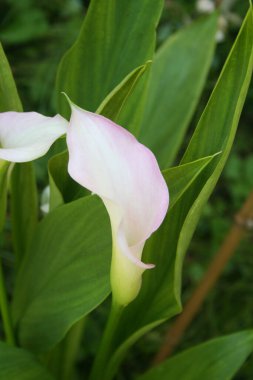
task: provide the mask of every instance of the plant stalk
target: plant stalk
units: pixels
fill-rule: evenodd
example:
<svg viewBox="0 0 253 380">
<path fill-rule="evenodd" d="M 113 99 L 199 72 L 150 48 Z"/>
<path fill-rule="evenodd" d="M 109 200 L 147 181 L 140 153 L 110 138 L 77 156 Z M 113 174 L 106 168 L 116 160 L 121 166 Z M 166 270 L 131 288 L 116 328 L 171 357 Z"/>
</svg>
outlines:
<svg viewBox="0 0 253 380">
<path fill-rule="evenodd" d="M 78 352 L 81 342 L 86 321 L 86 317 L 84 317 L 73 326 L 68 333 L 64 341 L 63 353 L 62 368 L 62 374 L 61 379 L 64 380 L 68 380 L 73 378 L 73 375 L 74 367 Z"/>
<path fill-rule="evenodd" d="M 15 346 L 15 340 L 13 330 L 9 308 L 7 297 L 5 284 L 3 271 L 1 257 L 0 260 L 0 308 L 3 324 L 3 326 L 6 338 L 6 342 L 11 345 Z"/>
<path fill-rule="evenodd" d="M 108 364 L 111 353 L 116 331 L 121 317 L 122 312 L 124 308 L 122 305 L 117 305 L 112 299 L 112 304 L 110 313 L 101 343 L 92 368 L 89 380 L 105 380 L 105 376 L 107 364 Z"/>
</svg>

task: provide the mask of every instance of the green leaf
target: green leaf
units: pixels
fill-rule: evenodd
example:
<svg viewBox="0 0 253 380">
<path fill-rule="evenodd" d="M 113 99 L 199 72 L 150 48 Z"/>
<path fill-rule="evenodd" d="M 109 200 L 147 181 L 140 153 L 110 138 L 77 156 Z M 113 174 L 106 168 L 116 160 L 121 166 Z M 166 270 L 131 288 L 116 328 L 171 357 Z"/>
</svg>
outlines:
<svg viewBox="0 0 253 380">
<path fill-rule="evenodd" d="M 117 336 L 119 340 L 114 344 L 119 346 L 111 361 L 108 372 L 113 373 L 130 345 L 148 330 L 180 311 L 181 307 L 181 280 L 183 259 L 201 213 L 203 206 L 207 201 L 220 175 L 232 146 L 241 111 L 244 103 L 251 77 L 253 64 L 253 33 L 252 8 L 250 8 L 239 34 L 205 110 L 202 116 L 182 162 L 184 164 L 221 151 L 220 155 L 214 158 L 211 162 L 200 174 L 168 213 L 162 226 L 148 241 L 144 250 L 144 261 L 156 263 L 156 269 L 144 272 L 143 283 L 140 294 L 134 302 L 127 307 L 122 319 L 122 324 Z"/>
<path fill-rule="evenodd" d="M 231 380 L 233 377 L 249 355 L 253 350 L 253 330 L 248 330 L 223 337 L 211 340 L 183 352 L 167 360 L 160 365 L 152 369 L 143 375 L 136 378 L 139 380 L 169 380 L 173 379 L 188 380 Z"/>
<path fill-rule="evenodd" d="M 6 344 L 0 341 L 0 378 L 4 380 L 53 380 L 53 377 L 48 373 L 31 353 L 22 349 L 13 347 Z"/>
<path fill-rule="evenodd" d="M 184 137 L 185 133 L 197 104 L 212 60 L 215 42 L 215 37 L 217 26 L 217 14 L 215 13 L 210 16 L 202 18 L 188 27 L 180 31 L 168 39 L 161 47 L 155 55 L 151 71 L 150 84 L 148 90 L 148 98 L 145 107 L 145 111 L 142 123 L 140 138 L 143 143 L 149 147 L 155 154 L 161 167 L 168 167 L 173 162 Z"/>
<path fill-rule="evenodd" d="M 110 292 L 109 275 L 111 252 L 111 233 L 109 219 L 102 203 L 96 196 L 89 196 L 78 200 L 58 208 L 50 213 L 39 225 L 31 246 L 20 269 L 15 286 L 13 311 L 13 315 L 19 341 L 22 346 L 37 353 L 47 351 L 64 337 L 69 328 L 103 301 Z"/>
<path fill-rule="evenodd" d="M 8 61 L 4 53 L 1 43 L 0 44 L 0 112 L 13 111 L 22 111 L 22 105 L 20 101 L 15 83 L 11 71 Z"/>
<path fill-rule="evenodd" d="M 96 113 L 100 114 L 112 120 L 116 121 L 125 103 L 129 96 L 132 92 L 134 90 L 135 86 L 139 79 L 150 65 L 151 61 L 150 61 L 145 64 L 139 67 L 134 70 L 122 80 L 120 84 L 113 89 L 100 105 L 96 111 Z"/>
<path fill-rule="evenodd" d="M 11 204 L 12 226 L 12 234 L 15 251 L 17 255 L 17 263 L 18 265 L 29 243 L 35 228 L 37 220 L 37 193 L 33 165 L 32 163 L 26 163 L 22 164 L 16 164 L 11 172 Z M 0 112 L 12 111 L 22 112 L 22 107 L 8 61 L 0 43 Z M 6 176 L 4 172 L 3 174 L 5 181 L 0 181 L 0 191 L 1 195 L 0 198 L 1 204 L 5 205 L 7 192 L 6 189 Z"/>
<path fill-rule="evenodd" d="M 163 0 L 144 0 L 140 1 L 132 0 L 123 0 L 119 2 L 114 0 L 92 0 L 78 38 L 76 42 L 63 58 L 60 64 L 57 77 L 57 89 L 58 109 L 63 116 L 69 116 L 69 109 L 64 99 L 60 95 L 61 90 L 66 92 L 73 102 L 85 109 L 95 111 L 106 96 L 133 70 L 137 67 L 152 59 L 155 43 L 155 30 L 163 5 Z"/>
<path fill-rule="evenodd" d="M 181 267 L 184 254 L 193 234 L 201 213 L 202 209 L 212 192 L 218 180 L 223 169 L 233 144 L 240 117 L 251 79 L 253 66 L 253 14 L 251 6 L 246 16 L 238 36 L 226 62 L 212 94 L 198 124 L 194 134 L 183 158 L 181 163 L 186 163 L 199 158 L 204 154 L 211 155 L 218 151 L 223 152 L 210 165 L 202 174 L 200 179 L 196 184 L 188 193 L 179 206 L 184 210 L 185 215 L 185 219 L 180 233 L 177 250 L 177 264 L 178 269 Z M 175 287 L 176 291 L 176 297 L 180 298 L 180 281 L 178 281 L 178 286 Z M 181 273 L 175 274 L 176 278 L 181 277 Z"/>
<path fill-rule="evenodd" d="M 4 53 L 1 43 L 0 44 L 0 112 L 13 111 L 22 111 L 22 107 L 17 91 L 16 87 L 8 61 Z M 7 201 L 7 174 L 10 163 L 0 160 L 0 232 L 3 227 L 5 218 L 6 207 Z"/>
<path fill-rule="evenodd" d="M 171 210 L 173 207 L 182 196 L 183 194 L 201 172 L 209 163 L 212 159 L 220 153 L 218 153 L 211 156 L 205 157 L 201 159 L 182 165 L 168 169 L 162 172 L 165 179 L 169 189 L 170 197 L 170 202 L 169 209 Z"/>
<path fill-rule="evenodd" d="M 31 241 L 37 224 L 38 216 L 38 204 L 36 182 L 34 167 L 31 163 L 24 163 L 20 164 L 15 164 L 15 165 L 11 173 L 11 179 L 10 183 L 11 191 L 11 211 L 12 233 L 12 239 L 16 255 L 17 265 L 20 263 Z"/>
</svg>

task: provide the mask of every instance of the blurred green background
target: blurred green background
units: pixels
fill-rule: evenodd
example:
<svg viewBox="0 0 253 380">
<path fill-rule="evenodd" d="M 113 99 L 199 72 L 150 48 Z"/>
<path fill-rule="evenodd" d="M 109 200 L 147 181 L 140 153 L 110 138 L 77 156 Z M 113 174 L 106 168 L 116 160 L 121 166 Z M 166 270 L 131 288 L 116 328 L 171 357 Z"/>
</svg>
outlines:
<svg viewBox="0 0 253 380">
<path fill-rule="evenodd" d="M 57 66 L 62 56 L 75 39 L 90 1 L 72 0 L 39 0 L 0 0 L 0 38 L 12 68 L 25 111 L 35 110 L 51 116 L 55 112 L 54 85 Z M 234 215 L 240 208 L 249 193 L 253 188 L 253 143 L 252 138 L 253 116 L 253 89 L 251 85 L 233 149 L 222 176 L 204 212 L 185 260 L 183 283 L 183 299 L 187 300 L 198 283 L 233 222 Z M 196 319 L 187 331 L 178 351 L 210 338 L 243 329 L 253 327 L 253 289 L 252 285 L 253 273 L 253 233 L 249 233 L 226 268 L 215 288 L 209 295 Z M 221 6 L 222 17 L 220 23 L 219 40 L 206 85 L 188 133 L 189 138 L 199 118 L 239 29 L 242 19 L 248 9 L 248 0 L 223 0 Z M 201 15 L 195 0 L 166 0 L 164 9 L 158 29 L 158 47 L 171 34 L 188 24 Z M 123 369 L 124 377 L 147 367 L 148 362 L 161 344 L 164 333 L 168 327 L 169 323 L 150 333 L 139 342 L 131 352 Z M 253 358 L 249 359 L 235 378 L 239 380 L 248 380 L 252 378 Z M 8 230 L 1 238 L 4 253 L 11 261 Z M 96 325 L 90 322 L 88 335 L 89 339 L 100 339 L 96 332 Z M 41 187 L 46 184 L 45 170 L 39 170 L 38 174 Z M 106 304 L 96 315 L 102 322 Z M 88 361 L 93 346 L 85 350 Z M 81 352 L 80 357 L 86 354 Z"/>
</svg>

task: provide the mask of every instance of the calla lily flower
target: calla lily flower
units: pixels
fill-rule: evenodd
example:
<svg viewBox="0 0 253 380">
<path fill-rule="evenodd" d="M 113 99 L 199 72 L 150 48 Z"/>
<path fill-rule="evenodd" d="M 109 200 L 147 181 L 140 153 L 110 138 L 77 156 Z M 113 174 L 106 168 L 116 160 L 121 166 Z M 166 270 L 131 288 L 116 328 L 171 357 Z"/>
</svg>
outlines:
<svg viewBox="0 0 253 380">
<path fill-rule="evenodd" d="M 0 114 L 0 159 L 13 162 L 24 162 L 31 161 L 40 157 L 47 153 L 52 144 L 61 136 L 66 133 L 68 124 L 66 120 L 59 115 L 52 117 L 47 117 L 35 112 L 27 112 L 22 113 L 16 112 L 5 112 Z"/>
<path fill-rule="evenodd" d="M 69 161 L 68 170 L 71 177 L 80 184 L 99 196 L 102 200 L 109 214 L 112 231 L 113 251 L 111 269 L 111 283 L 114 300 L 121 305 L 127 305 L 138 295 L 144 270 L 154 268 L 154 264 L 146 264 L 141 260 L 144 244 L 149 237 L 161 224 L 167 211 L 169 200 L 168 190 L 153 153 L 143 145 L 139 143 L 133 135 L 123 128 L 104 117 L 81 109 L 70 102 L 72 110 L 71 118 L 69 123 L 59 115 L 51 118 L 32 112 L 25 113 L 7 112 L 0 114 L 0 159 L 13 162 L 24 162 L 33 160 L 45 154 L 53 143 L 63 134 L 67 133 L 67 143 L 69 151 Z"/>
<path fill-rule="evenodd" d="M 167 211 L 169 199 L 168 190 L 154 155 L 150 150 L 136 140 L 134 136 L 125 129 L 100 115 L 85 111 L 71 103 L 72 112 L 67 134 L 67 142 L 69 153 L 69 163 L 68 170 L 71 177 L 80 184 L 99 196 L 102 200 L 109 214 L 112 230 L 113 250 L 111 270 L 111 283 L 114 300 L 121 305 L 128 305 L 139 293 L 143 271 L 154 267 L 154 264 L 147 264 L 141 261 L 142 252 L 145 242 L 149 237 L 161 224 Z"/>
</svg>

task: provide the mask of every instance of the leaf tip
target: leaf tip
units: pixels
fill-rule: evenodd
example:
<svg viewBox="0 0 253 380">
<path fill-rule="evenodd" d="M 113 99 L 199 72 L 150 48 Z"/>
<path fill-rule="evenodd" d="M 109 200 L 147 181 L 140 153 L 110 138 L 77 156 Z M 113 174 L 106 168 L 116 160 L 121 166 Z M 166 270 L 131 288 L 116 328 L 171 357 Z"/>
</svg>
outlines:
<svg viewBox="0 0 253 380">
<path fill-rule="evenodd" d="M 224 151 L 219 151 L 212 156 L 215 157 L 222 154 L 223 152 Z"/>
<path fill-rule="evenodd" d="M 142 74 L 147 70 L 149 69 L 153 62 L 152 60 L 147 60 L 143 65 L 139 67 L 141 69 L 140 72 Z"/>
<path fill-rule="evenodd" d="M 68 95 L 63 91 L 60 93 L 63 94 L 71 107 L 72 103 L 73 105 L 73 103 L 70 99 Z"/>
</svg>

